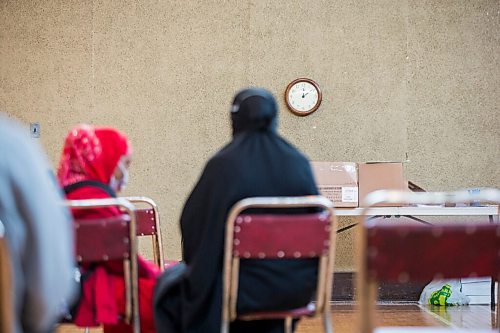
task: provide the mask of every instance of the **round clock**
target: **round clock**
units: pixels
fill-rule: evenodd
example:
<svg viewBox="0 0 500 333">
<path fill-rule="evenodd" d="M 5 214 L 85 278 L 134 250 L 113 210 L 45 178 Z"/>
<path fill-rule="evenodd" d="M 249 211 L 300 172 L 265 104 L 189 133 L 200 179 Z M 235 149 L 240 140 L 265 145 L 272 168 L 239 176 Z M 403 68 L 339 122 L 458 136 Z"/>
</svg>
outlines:
<svg viewBox="0 0 500 333">
<path fill-rule="evenodd" d="M 294 80 L 287 86 L 285 94 L 285 99 L 287 106 L 290 110 L 290 111 L 299 116 L 305 116 L 310 114 L 318 109 L 322 100 L 322 93 L 317 83 L 311 79 L 305 78 L 299 78 Z"/>
</svg>

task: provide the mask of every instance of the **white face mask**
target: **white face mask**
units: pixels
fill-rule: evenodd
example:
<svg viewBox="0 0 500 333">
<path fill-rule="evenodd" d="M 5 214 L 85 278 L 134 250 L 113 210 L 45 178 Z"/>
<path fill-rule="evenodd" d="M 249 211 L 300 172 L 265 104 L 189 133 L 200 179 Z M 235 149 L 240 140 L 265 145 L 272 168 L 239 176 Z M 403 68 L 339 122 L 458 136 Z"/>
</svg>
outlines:
<svg viewBox="0 0 500 333">
<path fill-rule="evenodd" d="M 125 189 L 126 185 L 127 185 L 129 177 L 129 174 L 127 168 L 123 165 L 124 164 L 120 161 L 117 166 L 120 170 L 122 172 L 123 176 L 120 180 L 116 179 L 114 173 L 111 177 L 109 185 L 115 192 L 119 192 Z"/>
</svg>

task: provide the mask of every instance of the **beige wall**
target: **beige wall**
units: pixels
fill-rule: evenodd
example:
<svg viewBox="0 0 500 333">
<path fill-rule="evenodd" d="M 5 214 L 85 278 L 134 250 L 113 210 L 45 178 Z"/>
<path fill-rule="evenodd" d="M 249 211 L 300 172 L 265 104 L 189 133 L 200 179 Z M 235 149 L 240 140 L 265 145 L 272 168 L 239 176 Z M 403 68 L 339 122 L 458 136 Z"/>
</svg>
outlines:
<svg viewBox="0 0 500 333">
<path fill-rule="evenodd" d="M 129 134 L 135 149 L 131 183 L 125 194 L 148 195 L 158 202 L 162 213 L 165 251 L 168 257 L 180 257 L 178 219 L 183 203 L 207 159 L 230 138 L 228 110 L 232 95 L 239 89 L 250 85 L 263 86 L 273 91 L 281 103 L 281 133 L 314 160 L 356 161 L 409 159 L 407 178 L 430 190 L 446 190 L 472 186 L 499 186 L 499 122 L 500 38 L 499 1 L 430 1 L 412 0 L 344 1 L 246 0 L 220 1 L 0 0 L 0 109 L 25 122 L 41 122 L 41 140 L 53 163 L 57 163 L 65 133 L 74 124 L 84 122 L 116 126 Z M 282 97 L 287 84 L 298 76 L 311 77 L 321 85 L 324 98 L 321 108 L 309 117 L 297 118 L 284 108 Z M 351 269 L 351 232 L 340 235 L 338 269 Z"/>
</svg>

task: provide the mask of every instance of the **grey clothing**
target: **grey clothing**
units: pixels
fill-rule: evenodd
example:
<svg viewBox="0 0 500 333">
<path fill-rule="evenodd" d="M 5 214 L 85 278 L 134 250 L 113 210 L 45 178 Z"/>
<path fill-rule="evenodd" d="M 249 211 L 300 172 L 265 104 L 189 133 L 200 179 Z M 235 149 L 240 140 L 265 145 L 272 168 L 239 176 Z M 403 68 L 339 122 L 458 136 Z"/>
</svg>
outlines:
<svg viewBox="0 0 500 333">
<path fill-rule="evenodd" d="M 21 127 L 16 123 L 0 114 L 0 219 L 5 227 L 6 235 L 12 261 L 14 288 L 12 297 L 15 307 L 16 322 L 14 324 L 15 333 L 44 333 L 49 331 L 57 320 L 63 305 L 71 301 L 76 287 L 74 276 L 74 248 L 70 214 L 62 205 L 62 197 L 52 172 L 42 151 L 36 142 L 29 135 L 29 130 Z"/>
</svg>

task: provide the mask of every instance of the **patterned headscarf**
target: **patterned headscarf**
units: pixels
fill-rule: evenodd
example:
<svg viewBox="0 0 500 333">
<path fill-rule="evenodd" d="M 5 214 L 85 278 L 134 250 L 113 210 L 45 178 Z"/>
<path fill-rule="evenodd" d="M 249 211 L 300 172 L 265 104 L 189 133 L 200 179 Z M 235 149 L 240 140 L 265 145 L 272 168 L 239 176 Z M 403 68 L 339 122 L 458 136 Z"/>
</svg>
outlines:
<svg viewBox="0 0 500 333">
<path fill-rule="evenodd" d="M 104 127 L 95 127 L 83 124 L 77 126 L 70 131 L 66 137 L 57 175 L 59 181 L 62 186 L 67 186 L 80 181 L 89 180 L 93 180 L 108 184 L 113 173 L 121 157 L 127 155 L 131 154 L 131 148 L 126 136 L 114 128 Z"/>
</svg>

